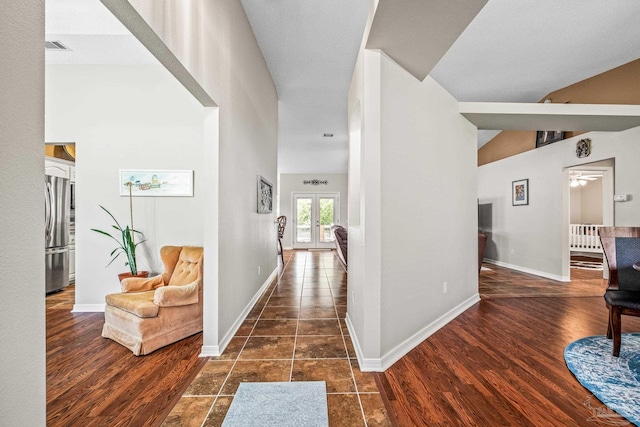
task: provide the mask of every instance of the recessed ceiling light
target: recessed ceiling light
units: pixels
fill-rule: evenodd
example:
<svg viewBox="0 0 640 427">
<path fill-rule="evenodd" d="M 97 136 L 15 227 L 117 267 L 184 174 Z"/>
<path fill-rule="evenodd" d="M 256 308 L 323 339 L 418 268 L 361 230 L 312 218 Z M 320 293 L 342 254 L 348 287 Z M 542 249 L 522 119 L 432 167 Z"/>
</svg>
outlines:
<svg viewBox="0 0 640 427">
<path fill-rule="evenodd" d="M 324 137 L 332 137 L 335 136 L 331 133 L 324 133 Z"/>
</svg>

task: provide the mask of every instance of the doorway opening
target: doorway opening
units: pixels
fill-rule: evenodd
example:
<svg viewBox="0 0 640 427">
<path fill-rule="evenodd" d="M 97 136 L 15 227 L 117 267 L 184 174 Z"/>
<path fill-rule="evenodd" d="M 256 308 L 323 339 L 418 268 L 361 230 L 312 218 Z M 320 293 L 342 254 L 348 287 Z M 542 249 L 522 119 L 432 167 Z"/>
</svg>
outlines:
<svg viewBox="0 0 640 427">
<path fill-rule="evenodd" d="M 565 170 L 565 177 L 568 184 L 568 210 L 568 217 L 564 219 L 568 224 L 568 256 L 564 257 L 568 262 L 566 268 L 567 276 L 572 280 L 579 280 L 602 279 L 604 274 L 603 253 L 599 237 L 599 229 L 604 226 L 613 225 L 613 159 L 609 160 L 571 167 Z"/>
<path fill-rule="evenodd" d="M 339 214 L 340 210 L 340 193 L 292 193 L 293 220 L 293 245 L 294 249 L 331 249 L 334 245 L 334 240 L 331 230 L 331 226 L 340 222 Z"/>
</svg>

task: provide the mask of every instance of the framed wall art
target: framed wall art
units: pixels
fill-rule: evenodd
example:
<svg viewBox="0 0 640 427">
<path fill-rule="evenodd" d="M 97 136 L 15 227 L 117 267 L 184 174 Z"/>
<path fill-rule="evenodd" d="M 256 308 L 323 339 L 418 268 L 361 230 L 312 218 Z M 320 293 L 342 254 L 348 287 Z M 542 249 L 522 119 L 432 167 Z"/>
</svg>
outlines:
<svg viewBox="0 0 640 427">
<path fill-rule="evenodd" d="M 536 148 L 542 147 L 550 144 L 564 139 L 564 131 L 537 131 L 536 138 Z"/>
<path fill-rule="evenodd" d="M 171 197 L 193 197 L 193 170 L 138 170 L 120 169 L 119 194 L 122 196 L 129 196 L 130 192 L 132 196 Z"/>
<path fill-rule="evenodd" d="M 271 183 L 262 176 L 258 175 L 257 186 L 257 212 L 260 214 L 267 214 L 272 212 L 273 208 L 273 187 Z"/>
<path fill-rule="evenodd" d="M 512 205 L 514 206 L 529 205 L 529 196 L 528 179 L 521 179 L 523 180 L 512 181 Z"/>
<path fill-rule="evenodd" d="M 590 155 L 591 151 L 591 140 L 587 138 L 583 139 L 582 139 L 576 143 L 576 155 L 578 158 L 582 158 L 587 157 Z"/>
</svg>

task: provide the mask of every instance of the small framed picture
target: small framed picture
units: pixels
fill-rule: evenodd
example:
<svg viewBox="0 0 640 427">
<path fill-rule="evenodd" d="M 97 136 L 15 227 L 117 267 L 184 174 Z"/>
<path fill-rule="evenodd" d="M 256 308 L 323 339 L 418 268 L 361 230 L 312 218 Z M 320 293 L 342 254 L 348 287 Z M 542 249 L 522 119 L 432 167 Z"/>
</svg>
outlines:
<svg viewBox="0 0 640 427">
<path fill-rule="evenodd" d="M 523 180 L 512 181 L 512 205 L 514 206 L 529 205 L 529 196 L 528 179 L 521 179 Z"/>
<path fill-rule="evenodd" d="M 273 187 L 271 183 L 262 176 L 258 175 L 257 200 L 257 212 L 260 214 L 267 214 L 272 212 L 273 206 Z"/>
<path fill-rule="evenodd" d="M 577 142 L 576 147 L 576 154 L 578 158 L 582 158 L 587 157 L 590 155 L 591 149 L 591 140 L 587 138 L 585 138 Z"/>
</svg>

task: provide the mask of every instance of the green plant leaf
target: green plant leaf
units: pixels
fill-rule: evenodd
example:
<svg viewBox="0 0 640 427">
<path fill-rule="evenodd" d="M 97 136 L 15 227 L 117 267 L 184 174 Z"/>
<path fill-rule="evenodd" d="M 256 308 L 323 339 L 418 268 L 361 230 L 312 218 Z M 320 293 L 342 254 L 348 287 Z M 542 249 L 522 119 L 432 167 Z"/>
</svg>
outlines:
<svg viewBox="0 0 640 427">
<path fill-rule="evenodd" d="M 119 229 L 121 229 L 121 227 L 120 225 L 114 216 L 105 208 L 101 205 L 99 205 L 113 220 L 115 222 Z"/>
<path fill-rule="evenodd" d="M 115 218 L 107 209 L 100 205 L 99 205 L 114 221 L 116 225 L 111 225 L 112 228 L 119 231 L 120 236 L 120 240 L 113 235 L 104 231 L 96 229 L 90 229 L 96 232 L 109 237 L 115 241 L 118 245 L 110 254 L 112 258 L 107 266 L 114 262 L 120 255 L 124 253 L 127 259 L 124 266 L 128 266 L 132 274 L 136 276 L 137 272 L 136 257 L 135 250 L 138 245 L 146 241 L 144 240 L 134 243 L 133 233 L 144 234 L 142 232 L 135 230 L 127 226 L 123 229 Z"/>
</svg>

